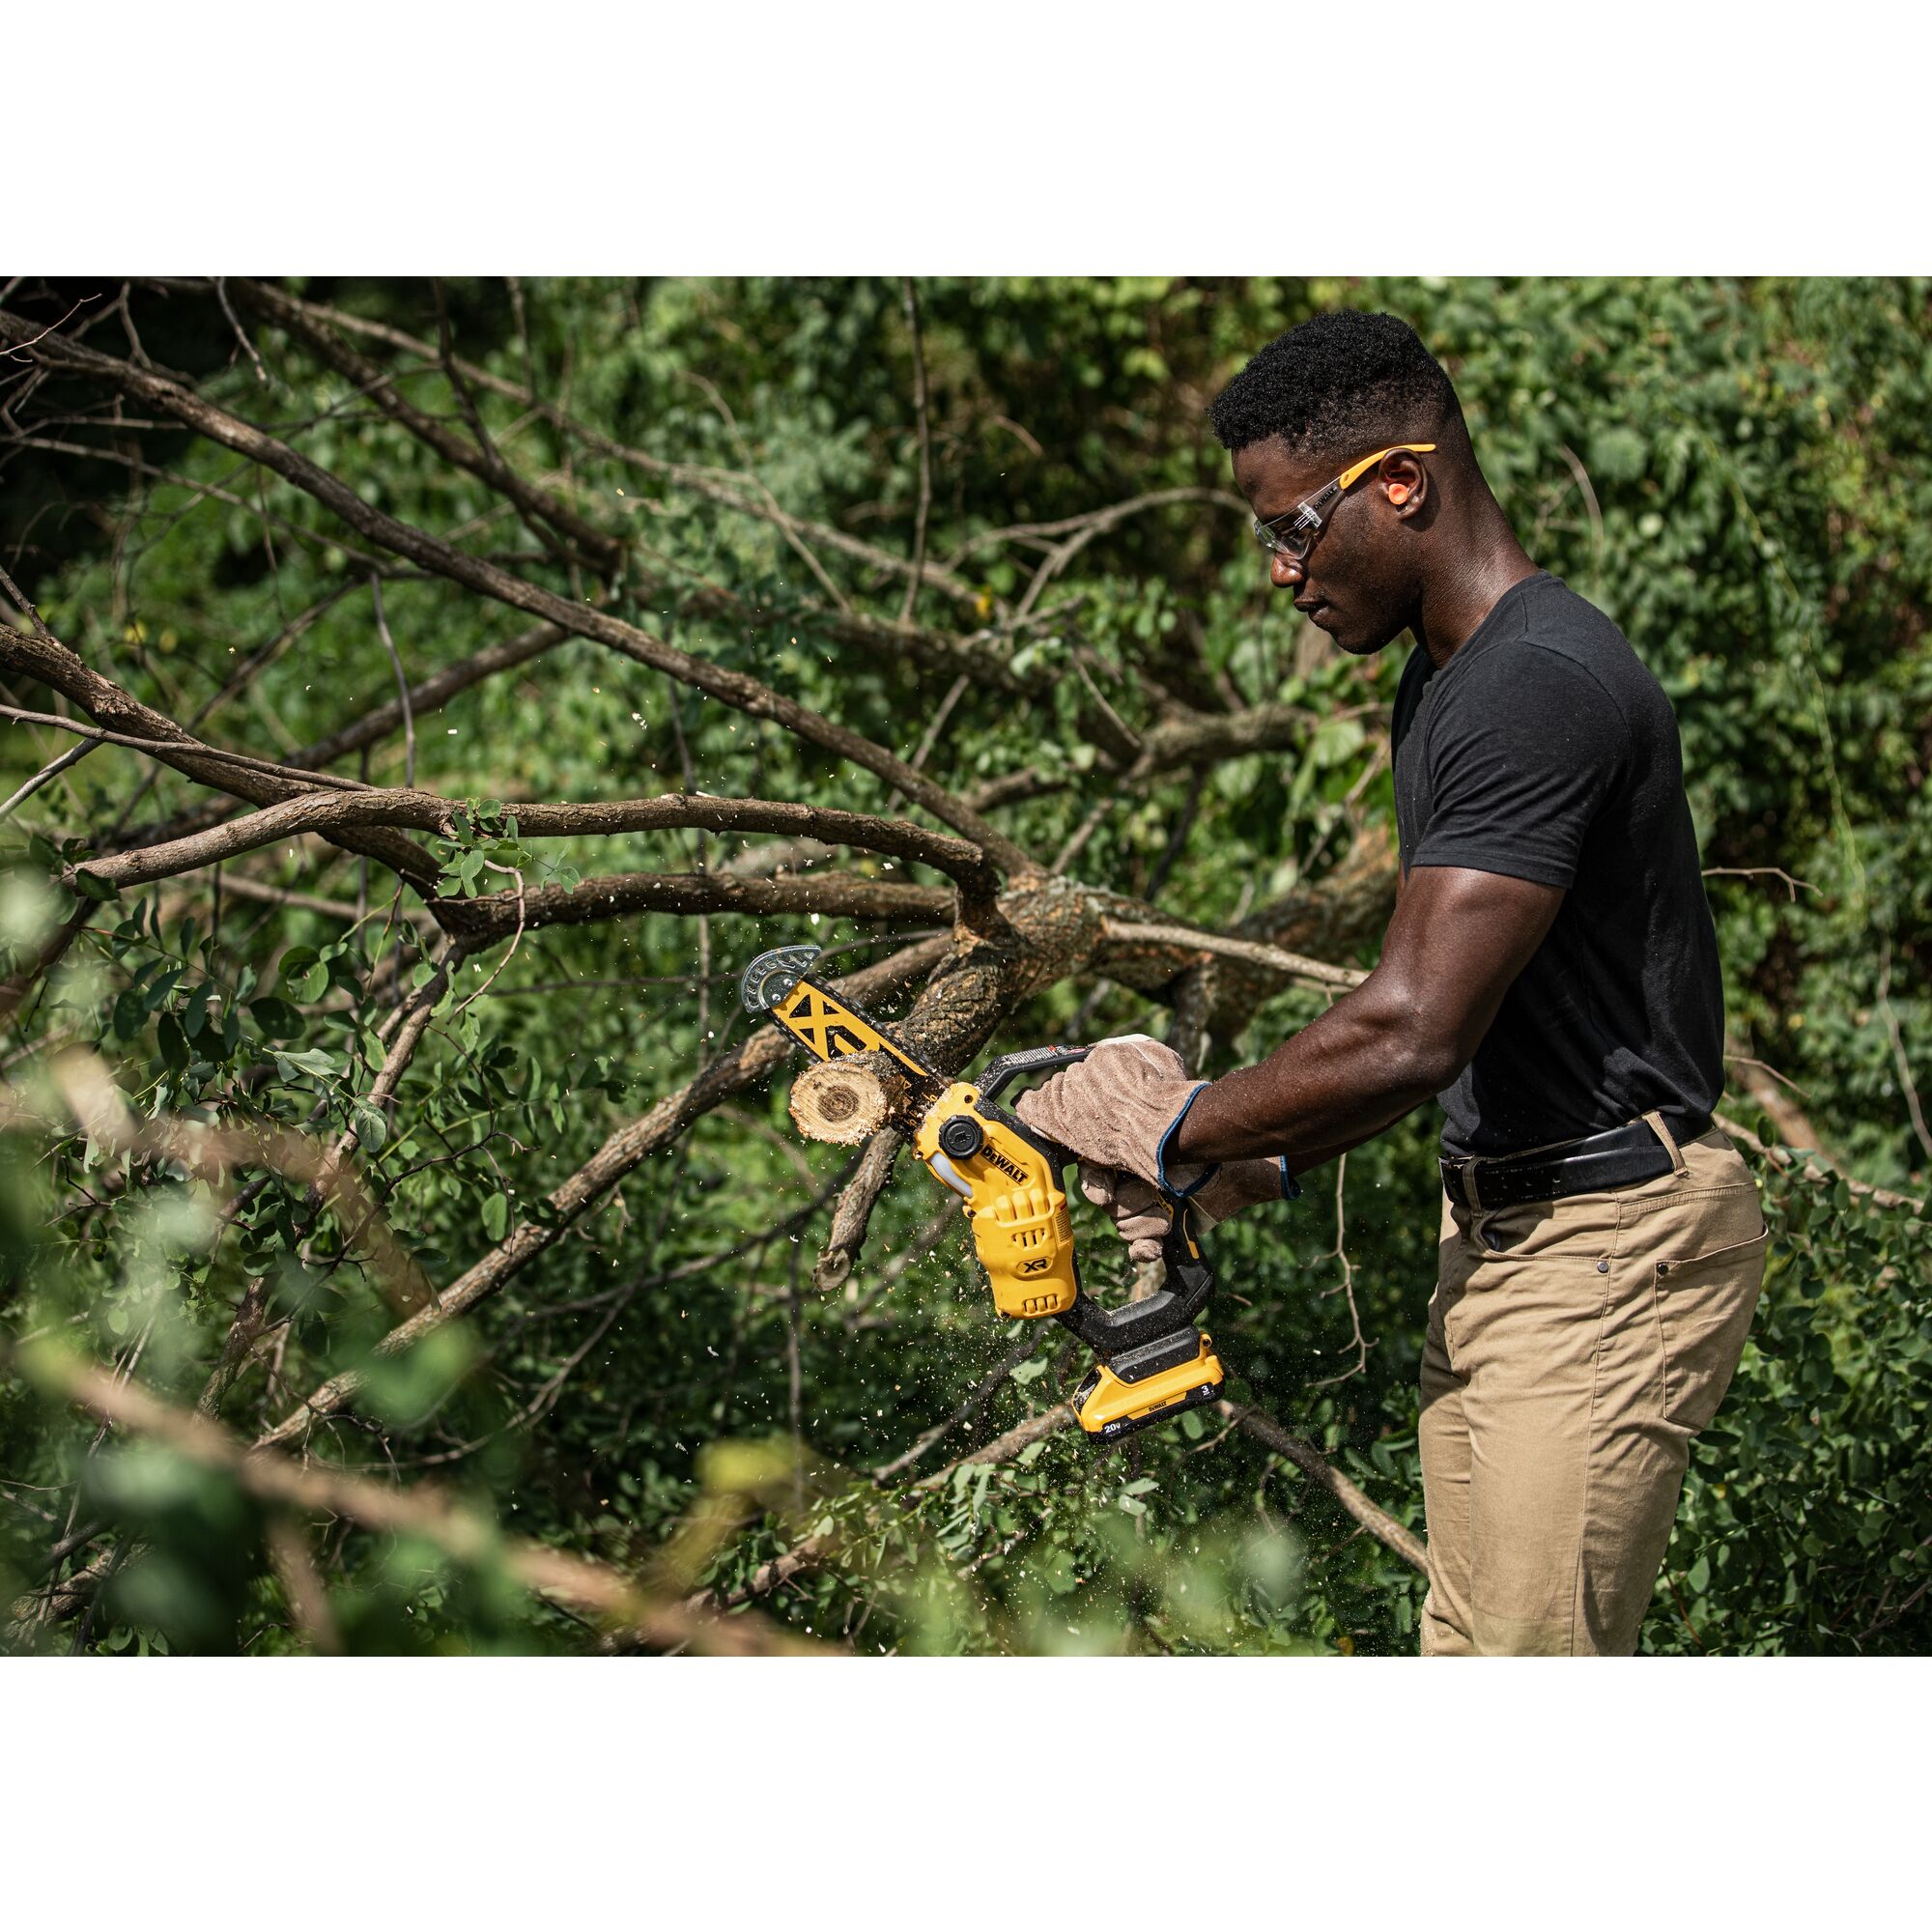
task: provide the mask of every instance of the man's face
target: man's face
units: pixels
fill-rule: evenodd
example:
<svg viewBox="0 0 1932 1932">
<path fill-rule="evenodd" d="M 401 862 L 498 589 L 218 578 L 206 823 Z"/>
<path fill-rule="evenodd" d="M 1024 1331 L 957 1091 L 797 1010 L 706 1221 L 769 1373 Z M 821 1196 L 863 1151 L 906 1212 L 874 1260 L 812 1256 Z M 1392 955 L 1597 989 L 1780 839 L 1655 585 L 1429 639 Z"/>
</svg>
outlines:
<svg viewBox="0 0 1932 1932">
<path fill-rule="evenodd" d="M 1378 470 L 1360 479 L 1334 504 L 1306 559 L 1300 562 L 1277 553 L 1267 554 L 1272 585 L 1293 595 L 1296 607 L 1348 652 L 1366 656 L 1381 649 L 1411 624 L 1417 602 L 1412 546 L 1398 542 L 1398 520 L 1383 476 Z M 1238 449 L 1233 457 L 1234 478 L 1259 519 L 1266 524 L 1284 516 L 1333 479 L 1352 453 L 1296 456 L 1277 438 Z"/>
</svg>

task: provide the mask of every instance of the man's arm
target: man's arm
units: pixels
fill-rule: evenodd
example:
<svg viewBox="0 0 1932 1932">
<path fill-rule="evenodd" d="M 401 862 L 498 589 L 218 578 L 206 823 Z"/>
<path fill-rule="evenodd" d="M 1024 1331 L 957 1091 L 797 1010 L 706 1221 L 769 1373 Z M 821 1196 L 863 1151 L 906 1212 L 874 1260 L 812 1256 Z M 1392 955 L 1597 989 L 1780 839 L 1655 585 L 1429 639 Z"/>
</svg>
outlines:
<svg viewBox="0 0 1932 1932">
<path fill-rule="evenodd" d="M 1171 1163 L 1194 1163 L 1280 1154 L 1293 1173 L 1305 1172 L 1371 1138 L 1453 1082 L 1471 1060 L 1511 984 L 1541 945 L 1565 896 L 1562 889 L 1463 867 L 1414 867 L 1401 891 L 1380 961 L 1365 981 L 1256 1066 L 1238 1069 L 1207 1086 L 1188 1111 L 1168 1151 Z"/>
</svg>

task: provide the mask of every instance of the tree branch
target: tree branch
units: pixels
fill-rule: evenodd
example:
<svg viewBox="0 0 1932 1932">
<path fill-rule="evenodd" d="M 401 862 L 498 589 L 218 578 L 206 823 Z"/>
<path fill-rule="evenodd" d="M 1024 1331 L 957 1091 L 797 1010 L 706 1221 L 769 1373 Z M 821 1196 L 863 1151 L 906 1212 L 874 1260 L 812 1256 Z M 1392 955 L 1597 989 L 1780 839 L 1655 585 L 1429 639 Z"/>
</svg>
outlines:
<svg viewBox="0 0 1932 1932">
<path fill-rule="evenodd" d="M 740 672 L 696 659 L 619 618 L 526 582 L 492 562 L 461 552 L 370 505 L 352 488 L 277 439 L 214 406 L 180 384 L 56 335 L 35 334 L 26 324 L 0 310 L 0 339 L 19 345 L 39 364 L 114 383 L 213 440 L 257 462 L 303 490 L 365 538 L 453 582 L 598 642 L 680 680 L 753 717 L 764 718 L 897 786 L 909 800 L 983 847 L 990 859 L 1011 873 L 1038 871 L 1037 862 L 951 794 L 882 748 Z"/>
<path fill-rule="evenodd" d="M 546 1216 L 520 1223 L 505 1239 L 487 1251 L 429 1306 L 388 1332 L 376 1346 L 377 1354 L 391 1355 L 486 1299 L 555 1243 L 591 1206 L 643 1160 L 669 1145 L 699 1116 L 781 1064 L 790 1050 L 790 1039 L 773 1028 L 753 1036 L 688 1084 L 609 1137 L 597 1153 L 548 1197 Z M 834 982 L 849 998 L 860 1001 L 882 994 L 928 970 L 944 953 L 944 942 L 929 940 Z M 259 1440 L 266 1446 L 303 1436 L 314 1423 L 350 1404 L 362 1384 L 361 1372 L 350 1369 L 329 1379 Z"/>
<path fill-rule="evenodd" d="M 40 1387 L 86 1409 L 102 1422 L 155 1439 L 200 1467 L 220 1471 L 256 1501 L 312 1515 L 339 1516 L 375 1534 L 421 1537 L 457 1562 L 478 1569 L 497 1565 L 523 1588 L 585 1612 L 660 1649 L 685 1645 L 727 1655 L 810 1654 L 821 1648 L 790 1637 L 752 1615 L 716 1620 L 646 1590 L 612 1569 L 526 1539 L 507 1536 L 493 1520 L 425 1487 L 400 1490 L 318 1463 L 298 1464 L 278 1454 L 244 1447 L 239 1438 L 208 1417 L 174 1408 L 132 1381 L 123 1381 L 44 1343 L 17 1350 L 17 1365 Z"/>
<path fill-rule="evenodd" d="M 517 384 L 457 357 L 453 366 L 472 384 L 505 397 L 529 410 L 555 430 L 598 453 L 737 513 L 764 522 L 774 522 L 768 503 L 758 500 L 755 481 L 733 472 L 675 462 L 623 443 L 576 419 L 526 385 Z M 911 574 L 907 559 L 836 528 L 781 513 L 811 544 L 839 552 L 875 569 L 902 578 Z M 438 359 L 435 346 L 399 328 L 304 300 L 298 305 L 320 322 L 431 360 Z M 980 588 L 947 569 L 927 562 L 923 581 L 967 607 L 980 608 Z"/>
<path fill-rule="evenodd" d="M 1289 1460 L 1378 1540 L 1415 1568 L 1427 1572 L 1425 1543 L 1373 1503 L 1357 1486 L 1334 1467 L 1317 1448 L 1260 1412 L 1224 1400 L 1215 1405 L 1216 1410 L 1249 1435 Z"/>
<path fill-rule="evenodd" d="M 991 898 L 999 880 L 977 846 L 907 823 L 805 804 L 676 793 L 646 800 L 551 804 L 520 802 L 505 808 L 522 838 L 544 838 L 696 828 L 809 836 L 825 843 L 882 853 L 940 870 L 971 897 Z M 308 792 L 185 838 L 84 862 L 85 872 L 119 890 L 143 885 L 307 833 L 327 834 L 355 827 L 404 827 L 454 838 L 454 817 L 466 802 L 415 789 L 361 787 L 352 791 Z"/>
</svg>

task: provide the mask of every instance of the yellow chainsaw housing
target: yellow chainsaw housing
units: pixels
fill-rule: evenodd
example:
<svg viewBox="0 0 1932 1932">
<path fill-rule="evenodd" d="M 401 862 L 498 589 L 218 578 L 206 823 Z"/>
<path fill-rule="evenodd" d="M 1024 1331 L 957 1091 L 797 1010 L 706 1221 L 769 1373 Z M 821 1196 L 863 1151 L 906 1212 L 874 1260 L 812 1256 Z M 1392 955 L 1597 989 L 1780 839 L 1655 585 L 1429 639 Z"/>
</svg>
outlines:
<svg viewBox="0 0 1932 1932">
<path fill-rule="evenodd" d="M 914 1135 L 916 1150 L 938 1179 L 962 1199 L 980 1263 L 988 1274 L 996 1306 L 1003 1316 L 1019 1319 L 1047 1318 L 1071 1308 L 1079 1293 L 1073 1235 L 1065 1193 L 1051 1162 L 1009 1124 L 979 1110 L 980 1090 L 969 1083 L 954 1082 L 923 1112 Z M 928 1094 L 935 1076 L 858 1011 L 803 979 L 770 1008 L 772 1017 L 818 1060 L 829 1061 L 864 1052 L 885 1052 L 901 1063 Z M 971 1155 L 950 1155 L 940 1145 L 938 1132 L 947 1120 L 972 1115 L 983 1134 L 981 1145 Z"/>
<path fill-rule="evenodd" d="M 1105 1315 L 1082 1300 L 1068 1204 L 1053 1155 L 971 1082 L 946 1082 L 858 1011 L 798 972 L 812 956 L 810 949 L 781 949 L 753 962 L 740 987 L 747 1011 L 766 1013 L 821 1063 L 870 1051 L 887 1053 L 911 1075 L 911 1093 L 898 1120 L 915 1117 L 913 1144 L 928 1170 L 961 1200 L 999 1314 L 1011 1319 L 1065 1318 L 1069 1327 L 1100 1357 L 1073 1395 L 1073 1412 L 1091 1442 L 1107 1443 L 1218 1398 L 1226 1376 L 1208 1336 L 1192 1327 L 1192 1319 L 1211 1285 L 1189 1214 L 1178 1214 L 1164 1247 L 1171 1290 L 1179 1270 L 1184 1306 L 1137 1325 L 1131 1309 Z M 1011 1077 L 1084 1057 L 1086 1049 L 1038 1049 L 994 1062 L 980 1076 L 995 1096 Z M 1147 1361 L 1166 1364 L 1133 1380 L 1127 1378 Z"/>
<path fill-rule="evenodd" d="M 1050 1317 L 1071 1308 L 1080 1291 L 1074 1258 L 1074 1240 L 1065 1194 L 1050 1162 L 1004 1122 L 979 1111 L 980 1090 L 967 1083 L 955 1083 L 920 1122 L 915 1136 L 916 1151 L 939 1179 L 960 1197 L 971 1225 L 978 1256 L 989 1278 L 996 1306 L 1004 1317 L 1022 1319 Z M 950 1155 L 938 1141 L 941 1124 L 963 1114 L 973 1116 L 984 1135 L 982 1146 L 972 1155 Z"/>
<path fill-rule="evenodd" d="M 1107 1442 L 1217 1398 L 1226 1375 L 1208 1333 L 1201 1333 L 1199 1355 L 1137 1381 L 1123 1381 L 1105 1363 L 1095 1364 L 1074 1395 L 1076 1420 L 1087 1435 Z"/>
</svg>

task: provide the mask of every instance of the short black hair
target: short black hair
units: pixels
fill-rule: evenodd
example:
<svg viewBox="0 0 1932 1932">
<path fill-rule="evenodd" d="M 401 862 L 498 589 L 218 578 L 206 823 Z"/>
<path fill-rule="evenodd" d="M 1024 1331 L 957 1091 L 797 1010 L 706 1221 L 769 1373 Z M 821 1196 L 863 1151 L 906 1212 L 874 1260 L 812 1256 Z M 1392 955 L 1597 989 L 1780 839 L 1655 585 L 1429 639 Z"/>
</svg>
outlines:
<svg viewBox="0 0 1932 1932">
<path fill-rule="evenodd" d="M 1281 437 L 1294 452 L 1364 452 L 1379 443 L 1425 439 L 1462 424 L 1462 411 L 1449 378 L 1410 326 L 1394 315 L 1345 310 L 1317 315 L 1270 343 L 1251 359 L 1208 408 L 1213 428 L 1222 445 L 1234 452 L 1272 437 Z"/>
</svg>

